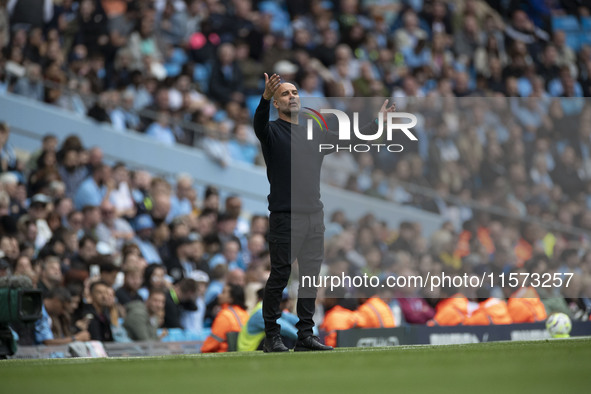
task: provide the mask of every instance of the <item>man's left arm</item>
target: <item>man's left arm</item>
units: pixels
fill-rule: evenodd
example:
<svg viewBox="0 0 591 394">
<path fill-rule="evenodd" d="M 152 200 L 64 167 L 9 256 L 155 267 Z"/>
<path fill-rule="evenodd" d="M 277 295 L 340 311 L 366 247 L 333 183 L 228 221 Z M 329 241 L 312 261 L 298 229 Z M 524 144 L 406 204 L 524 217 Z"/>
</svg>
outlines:
<svg viewBox="0 0 591 394">
<path fill-rule="evenodd" d="M 378 131 L 379 125 L 379 113 L 383 114 L 382 118 L 382 122 L 386 123 L 387 119 L 387 113 L 396 111 L 396 105 L 394 102 L 389 108 L 388 105 L 389 99 L 386 99 L 378 112 L 378 116 L 371 121 L 366 124 L 359 130 L 361 134 L 365 135 L 369 135 L 374 134 Z M 336 145 L 340 142 L 339 137 L 339 133 L 333 130 L 329 130 L 321 135 L 324 137 L 322 143 Z M 350 142 L 353 144 L 366 144 L 368 141 L 358 138 L 356 134 L 352 130 Z M 328 153 L 334 152 L 334 150 L 330 150 Z"/>
</svg>

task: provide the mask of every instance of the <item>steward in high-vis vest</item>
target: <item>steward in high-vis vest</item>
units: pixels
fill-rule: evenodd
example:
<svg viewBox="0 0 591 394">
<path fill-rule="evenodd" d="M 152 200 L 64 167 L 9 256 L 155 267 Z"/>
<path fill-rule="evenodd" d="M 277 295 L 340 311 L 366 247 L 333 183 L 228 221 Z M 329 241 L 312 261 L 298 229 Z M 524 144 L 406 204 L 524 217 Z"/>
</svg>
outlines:
<svg viewBox="0 0 591 394">
<path fill-rule="evenodd" d="M 464 321 L 463 325 L 489 325 L 493 324 L 498 325 L 507 324 L 511 324 L 512 320 L 508 310 L 506 302 L 497 298 L 490 298 L 486 299 L 479 299 L 479 307 Z"/>
<path fill-rule="evenodd" d="M 261 343 L 265 336 L 265 326 L 262 311 L 262 301 L 264 292 L 264 288 L 259 290 L 258 295 L 259 302 L 251 312 L 250 316 L 240 332 L 238 336 L 237 351 L 254 351 L 262 349 Z M 283 311 L 281 317 L 276 321 L 281 325 L 280 334 L 283 340 L 294 342 L 297 340 L 297 330 L 296 325 L 299 319 L 297 316 L 286 311 L 287 303 L 289 300 L 285 291 L 280 306 Z"/>
<path fill-rule="evenodd" d="M 525 323 L 546 321 L 547 313 L 543 304 L 537 292 L 532 286 L 520 288 L 512 294 L 507 303 L 509 313 L 514 323 Z"/>
<path fill-rule="evenodd" d="M 373 296 L 367 299 L 361 299 L 362 303 L 356 310 L 357 320 L 357 327 L 362 328 L 380 328 L 395 327 L 396 325 L 393 313 L 389 305 L 381 299 L 376 296 Z"/>
<path fill-rule="evenodd" d="M 218 297 L 218 304 L 221 304 L 222 309 L 217 315 L 213 322 L 210 336 L 207 337 L 202 346 L 201 353 L 226 352 L 228 348 L 227 335 L 230 332 L 240 332 L 243 326 L 248 321 L 248 314 L 245 309 L 244 302 L 244 291 L 241 286 L 233 285 L 226 285 L 223 291 Z"/>
<path fill-rule="evenodd" d="M 355 328 L 357 327 L 358 313 L 344 307 L 345 299 L 345 290 L 342 288 L 336 288 L 331 291 L 327 290 L 323 301 L 323 305 L 325 313 L 323 322 L 319 327 L 327 333 L 324 340 L 326 345 L 335 347 L 337 342 L 337 330 L 345 330 Z"/>
<path fill-rule="evenodd" d="M 468 299 L 460 293 L 456 293 L 450 297 L 443 299 L 437 304 L 435 317 L 428 322 L 427 323 L 428 326 L 454 326 L 462 324 L 468 315 Z"/>
</svg>

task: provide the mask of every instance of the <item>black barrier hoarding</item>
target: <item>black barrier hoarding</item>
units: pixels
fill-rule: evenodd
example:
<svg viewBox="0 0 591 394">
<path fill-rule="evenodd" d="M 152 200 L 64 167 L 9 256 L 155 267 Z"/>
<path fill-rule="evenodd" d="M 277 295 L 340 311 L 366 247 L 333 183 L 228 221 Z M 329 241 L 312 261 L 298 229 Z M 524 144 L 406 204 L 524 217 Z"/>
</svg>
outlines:
<svg viewBox="0 0 591 394">
<path fill-rule="evenodd" d="M 391 328 L 365 329 L 356 329 L 337 331 L 337 347 L 378 347 L 426 344 L 435 345 L 477 343 L 501 341 L 537 340 L 550 338 L 545 328 L 545 323 L 531 323 L 529 324 L 495 325 L 487 326 L 452 326 L 444 327 L 410 326 Z M 591 336 L 591 322 L 573 322 L 570 337 Z"/>
<path fill-rule="evenodd" d="M 382 347 L 404 345 L 414 344 L 416 341 L 415 337 L 416 333 L 413 326 L 407 326 L 405 327 L 366 329 L 361 329 L 341 330 L 337 331 L 337 347 Z"/>
<path fill-rule="evenodd" d="M 537 340 L 550 338 L 544 323 L 535 323 L 531 324 L 500 325 L 490 326 L 476 326 L 468 327 L 464 326 L 442 327 L 415 327 L 417 344 L 434 344 L 432 345 L 475 343 L 514 340 Z"/>
</svg>

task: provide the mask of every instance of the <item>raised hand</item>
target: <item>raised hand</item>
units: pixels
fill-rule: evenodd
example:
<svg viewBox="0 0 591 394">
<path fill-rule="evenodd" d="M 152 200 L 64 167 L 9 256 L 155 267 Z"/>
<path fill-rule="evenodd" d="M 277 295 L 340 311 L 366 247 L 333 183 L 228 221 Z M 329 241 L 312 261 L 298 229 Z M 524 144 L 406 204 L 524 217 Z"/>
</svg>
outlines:
<svg viewBox="0 0 591 394">
<path fill-rule="evenodd" d="M 274 95 L 276 91 L 281 83 L 281 79 L 279 75 L 275 74 L 273 74 L 270 78 L 267 73 L 264 73 L 265 77 L 265 89 L 263 94 L 263 98 L 267 100 L 270 100 Z"/>
<path fill-rule="evenodd" d="M 389 99 L 386 99 L 381 108 L 379 112 L 382 113 L 395 112 L 396 110 L 396 103 L 395 105 L 394 101 L 390 107 L 387 107 L 387 105 L 389 101 Z"/>
</svg>

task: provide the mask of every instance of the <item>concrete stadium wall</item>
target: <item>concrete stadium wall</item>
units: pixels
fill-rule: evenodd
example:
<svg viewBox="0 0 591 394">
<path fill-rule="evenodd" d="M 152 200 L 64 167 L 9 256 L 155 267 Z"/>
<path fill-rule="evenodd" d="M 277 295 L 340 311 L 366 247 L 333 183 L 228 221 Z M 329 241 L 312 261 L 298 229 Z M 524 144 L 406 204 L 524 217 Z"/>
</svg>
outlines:
<svg viewBox="0 0 591 394">
<path fill-rule="evenodd" d="M 42 136 L 47 133 L 54 133 L 60 141 L 71 134 L 78 134 L 86 147 L 100 146 L 105 154 L 105 159 L 111 162 L 120 160 L 126 163 L 130 168 L 147 170 L 168 177 L 172 177 L 181 172 L 189 173 L 195 178 L 198 191 L 202 191 L 206 185 L 215 185 L 225 194 L 238 194 L 242 196 L 245 210 L 252 213 L 268 213 L 266 196 L 270 192 L 264 168 L 251 166 L 240 163 L 232 163 L 226 168 L 222 168 L 209 159 L 204 152 L 198 149 L 181 145 L 172 147 L 164 146 L 136 132 L 118 132 L 108 125 L 101 125 L 87 118 L 79 117 L 68 111 L 11 94 L 0 95 L 0 121 L 6 121 L 12 128 L 10 142 L 15 148 L 27 151 L 40 149 Z M 442 217 L 418 209 L 371 198 L 325 185 L 321 189 L 324 203 L 328 207 L 339 207 L 344 210 L 349 218 L 354 219 L 372 212 L 379 220 L 384 220 L 395 229 L 401 221 L 408 220 L 421 222 L 424 236 L 428 236 L 440 227 L 443 222 Z M 326 211 L 327 218 L 332 212 Z"/>
</svg>

